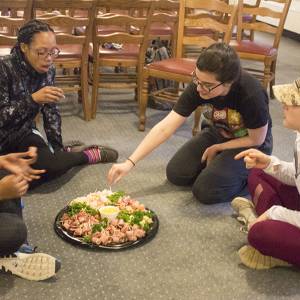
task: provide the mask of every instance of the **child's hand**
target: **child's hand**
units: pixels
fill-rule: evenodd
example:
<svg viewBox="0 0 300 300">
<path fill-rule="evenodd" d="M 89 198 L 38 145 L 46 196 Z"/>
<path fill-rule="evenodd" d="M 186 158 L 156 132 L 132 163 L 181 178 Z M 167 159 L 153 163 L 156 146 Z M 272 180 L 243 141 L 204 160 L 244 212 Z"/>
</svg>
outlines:
<svg viewBox="0 0 300 300">
<path fill-rule="evenodd" d="M 267 155 L 260 151 L 256 149 L 250 149 L 243 151 L 238 154 L 233 158 L 237 160 L 243 158 L 246 165 L 246 168 L 249 169 L 253 168 L 264 169 L 269 165 L 271 160 L 270 156 Z"/>
</svg>

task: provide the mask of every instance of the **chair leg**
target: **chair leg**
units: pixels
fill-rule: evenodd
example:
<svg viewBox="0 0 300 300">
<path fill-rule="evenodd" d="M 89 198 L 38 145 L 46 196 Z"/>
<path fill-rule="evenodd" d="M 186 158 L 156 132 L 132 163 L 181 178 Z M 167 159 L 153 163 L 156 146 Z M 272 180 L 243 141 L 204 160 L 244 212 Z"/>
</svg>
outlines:
<svg viewBox="0 0 300 300">
<path fill-rule="evenodd" d="M 139 129 L 140 131 L 144 131 L 145 130 L 146 114 L 146 109 L 148 101 L 148 76 L 144 76 L 146 77 L 143 77 L 143 81 L 141 86 L 139 89 L 138 98 L 139 96 L 139 102 L 138 100 L 139 108 Z"/>
<path fill-rule="evenodd" d="M 98 59 L 97 59 L 94 54 L 93 71 L 93 79 L 92 96 L 91 115 L 91 117 L 94 119 L 96 117 L 97 107 L 98 89 L 99 73 L 98 63 Z M 98 49 L 98 53 L 99 53 L 99 47 Z M 98 55 L 100 54 L 96 54 Z"/>
<path fill-rule="evenodd" d="M 272 80 L 270 82 L 270 87 L 269 85 L 270 91 L 270 98 L 273 99 L 275 98 L 273 91 L 273 86 L 275 85 L 275 81 L 276 67 L 277 60 L 274 60 L 271 65 L 271 70 Z"/>
<path fill-rule="evenodd" d="M 265 61 L 264 64 L 264 72 L 262 84 L 265 89 L 267 90 L 269 84 L 271 79 L 271 63 L 269 61 Z"/>
<path fill-rule="evenodd" d="M 90 106 L 88 98 L 88 75 L 87 64 L 84 64 L 81 69 L 81 90 L 82 104 L 84 116 L 84 120 L 89 121 L 91 113 Z"/>
</svg>

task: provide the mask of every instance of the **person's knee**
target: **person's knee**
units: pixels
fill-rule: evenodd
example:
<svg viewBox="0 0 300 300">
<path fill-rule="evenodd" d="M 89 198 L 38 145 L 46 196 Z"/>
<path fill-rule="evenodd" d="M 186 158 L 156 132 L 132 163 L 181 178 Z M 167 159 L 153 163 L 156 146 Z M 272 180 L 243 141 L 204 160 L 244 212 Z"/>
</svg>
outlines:
<svg viewBox="0 0 300 300">
<path fill-rule="evenodd" d="M 189 174 L 186 174 L 185 170 L 177 165 L 177 164 L 172 163 L 172 161 L 170 161 L 167 166 L 166 169 L 166 174 L 168 181 L 175 185 L 181 186 L 185 186 L 190 185 L 194 182 L 196 176 L 193 176 Z"/>
<path fill-rule="evenodd" d="M 192 192 L 197 200 L 204 204 L 213 204 L 227 202 L 231 201 L 234 195 L 235 195 L 239 192 L 236 186 L 235 187 L 232 183 L 230 187 L 230 182 L 228 182 L 228 178 L 226 178 L 221 174 L 207 169 L 199 175 L 192 188 Z M 224 186 L 228 186 L 225 190 Z"/>
<path fill-rule="evenodd" d="M 192 192 L 194 196 L 197 200 L 203 204 L 214 204 L 218 203 L 223 202 L 218 192 L 218 191 L 215 190 L 207 187 L 203 182 L 197 182 L 197 184 L 194 184 L 192 188 Z"/>
<path fill-rule="evenodd" d="M 1 223 L 4 222 L 2 225 L 2 230 L 4 229 L 3 227 L 5 226 L 5 234 L 3 234 L 0 238 L 0 251 L 2 255 L 8 255 L 13 253 L 18 250 L 21 245 L 26 241 L 27 235 L 27 229 L 25 224 L 23 220 L 19 217 L 15 215 L 11 214 L 3 214 L 1 217 Z"/>
<path fill-rule="evenodd" d="M 272 229 L 269 228 L 270 222 L 266 221 L 262 221 L 262 222 L 255 223 L 250 229 L 248 235 L 248 241 L 250 245 L 257 249 L 264 249 L 265 243 L 267 243 L 268 244 L 271 237 L 270 233 L 272 233 Z"/>
</svg>

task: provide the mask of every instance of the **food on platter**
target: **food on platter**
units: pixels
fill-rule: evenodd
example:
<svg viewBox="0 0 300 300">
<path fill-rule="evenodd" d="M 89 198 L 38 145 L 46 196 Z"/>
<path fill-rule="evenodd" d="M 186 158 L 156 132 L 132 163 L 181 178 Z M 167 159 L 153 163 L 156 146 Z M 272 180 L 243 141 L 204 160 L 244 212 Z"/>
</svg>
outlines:
<svg viewBox="0 0 300 300">
<path fill-rule="evenodd" d="M 60 220 L 61 227 L 74 237 L 78 238 L 83 243 L 87 243 L 101 246 L 102 245 L 107 246 L 120 244 L 130 242 L 134 242 L 145 237 L 152 227 L 155 214 L 138 201 L 133 199 L 122 191 L 114 192 L 106 190 L 91 193 L 83 197 L 76 198 L 70 202 Z"/>
</svg>

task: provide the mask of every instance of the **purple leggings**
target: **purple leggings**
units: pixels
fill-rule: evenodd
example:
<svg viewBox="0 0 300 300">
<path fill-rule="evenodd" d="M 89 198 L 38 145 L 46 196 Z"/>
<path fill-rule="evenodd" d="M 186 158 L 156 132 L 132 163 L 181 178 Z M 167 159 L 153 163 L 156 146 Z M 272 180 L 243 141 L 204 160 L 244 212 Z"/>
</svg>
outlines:
<svg viewBox="0 0 300 300">
<path fill-rule="evenodd" d="M 248 236 L 249 243 L 263 254 L 281 259 L 299 267 L 300 267 L 300 228 L 297 227 L 285 222 L 273 220 L 267 220 L 255 224 L 250 230 Z M 290 209 L 300 211 L 300 196 L 296 187 L 285 185 L 271 176 L 258 169 L 252 169 L 248 178 L 248 187 L 254 203 L 257 214 L 260 215 L 274 205 L 280 205 Z"/>
</svg>

